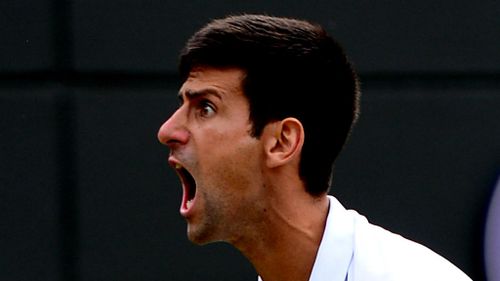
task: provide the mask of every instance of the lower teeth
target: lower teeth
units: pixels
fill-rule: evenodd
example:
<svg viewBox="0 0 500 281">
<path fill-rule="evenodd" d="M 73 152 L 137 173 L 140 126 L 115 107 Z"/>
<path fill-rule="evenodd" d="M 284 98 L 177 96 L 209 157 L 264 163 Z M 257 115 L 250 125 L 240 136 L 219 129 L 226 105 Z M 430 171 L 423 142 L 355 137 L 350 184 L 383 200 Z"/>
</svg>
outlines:
<svg viewBox="0 0 500 281">
<path fill-rule="evenodd" d="M 188 209 L 190 208 L 192 204 L 192 200 L 187 201 L 187 204 L 186 205 Z"/>
</svg>

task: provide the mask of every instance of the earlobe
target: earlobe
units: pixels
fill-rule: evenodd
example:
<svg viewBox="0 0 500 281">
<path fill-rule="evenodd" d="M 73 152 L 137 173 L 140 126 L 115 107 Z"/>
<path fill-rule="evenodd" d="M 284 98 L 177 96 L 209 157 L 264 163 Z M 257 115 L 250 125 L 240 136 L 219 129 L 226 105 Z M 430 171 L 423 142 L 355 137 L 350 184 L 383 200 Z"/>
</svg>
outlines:
<svg viewBox="0 0 500 281">
<path fill-rule="evenodd" d="M 269 130 L 265 144 L 265 150 L 267 158 L 267 166 L 270 168 L 274 168 L 285 164 L 295 159 L 300 158 L 300 152 L 301 152 L 304 140 L 304 130 L 300 121 L 295 118 L 288 118 L 275 122 L 269 125 L 265 130 Z"/>
</svg>

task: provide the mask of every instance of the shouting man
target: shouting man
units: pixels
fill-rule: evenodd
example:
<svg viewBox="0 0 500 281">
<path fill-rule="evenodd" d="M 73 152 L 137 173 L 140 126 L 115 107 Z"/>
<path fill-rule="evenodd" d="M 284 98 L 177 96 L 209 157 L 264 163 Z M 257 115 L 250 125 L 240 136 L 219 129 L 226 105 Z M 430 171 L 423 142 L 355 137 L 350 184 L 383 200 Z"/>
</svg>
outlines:
<svg viewBox="0 0 500 281">
<path fill-rule="evenodd" d="M 159 129 L 158 140 L 170 148 L 169 164 L 177 171 L 182 183 L 183 195 L 180 212 L 187 222 L 187 234 L 190 240 L 199 245 L 221 240 L 230 243 L 246 256 L 264 281 L 313 281 L 452 280 L 470 280 L 465 274 L 445 259 L 427 248 L 369 223 L 366 218 L 351 210 L 347 210 L 332 196 L 328 195 L 334 162 L 345 143 L 357 118 L 359 109 L 359 92 L 357 76 L 339 44 L 319 26 L 305 21 L 259 15 L 241 15 L 212 21 L 191 37 L 180 54 L 180 73 L 184 83 L 179 91 L 180 107 Z"/>
</svg>

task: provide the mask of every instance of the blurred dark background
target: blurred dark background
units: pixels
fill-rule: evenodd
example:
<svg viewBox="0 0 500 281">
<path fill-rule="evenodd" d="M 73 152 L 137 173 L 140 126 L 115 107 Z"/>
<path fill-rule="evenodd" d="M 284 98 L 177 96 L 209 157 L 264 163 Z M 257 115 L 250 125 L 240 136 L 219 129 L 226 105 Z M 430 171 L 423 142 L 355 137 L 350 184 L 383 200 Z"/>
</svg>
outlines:
<svg viewBox="0 0 500 281">
<path fill-rule="evenodd" d="M 332 191 L 346 206 L 366 215 L 371 221 L 426 245 L 448 258 L 476 280 L 484 280 L 483 231 L 485 214 L 500 165 L 500 1 L 368 1 L 188 1 L 144 0 L 133 1 L 61 0 L 3 0 L 0 6 L 0 281 L 43 280 L 67 281 L 132 280 L 256 280 L 254 270 L 237 251 L 224 243 L 201 247 L 190 245 L 185 235 L 185 223 L 178 214 L 181 192 L 178 180 L 166 163 L 167 150 L 156 141 L 156 131 L 177 105 L 175 94 L 180 84 L 176 76 L 177 53 L 189 36 L 210 19 L 243 12 L 305 18 L 322 24 L 343 44 L 360 73 L 363 93 L 361 118 L 349 144 L 337 163 Z"/>
</svg>

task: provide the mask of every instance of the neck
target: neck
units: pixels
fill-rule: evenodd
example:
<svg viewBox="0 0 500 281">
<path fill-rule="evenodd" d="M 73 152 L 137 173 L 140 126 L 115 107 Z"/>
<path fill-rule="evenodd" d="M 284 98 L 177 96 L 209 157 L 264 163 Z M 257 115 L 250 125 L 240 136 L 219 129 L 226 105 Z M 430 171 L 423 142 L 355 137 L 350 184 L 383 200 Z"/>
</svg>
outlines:
<svg viewBox="0 0 500 281">
<path fill-rule="evenodd" d="M 272 194 L 265 195 L 266 201 L 262 210 L 263 214 L 261 223 L 251 233 L 252 235 L 233 242 L 234 246 L 240 250 L 250 261 L 264 281 L 286 281 L 291 280 L 308 281 L 322 237 L 325 226 L 329 203 L 326 195 L 313 197 L 306 193 L 303 186 L 287 187 L 280 185 L 279 189 L 275 187 L 267 188 Z"/>
</svg>

